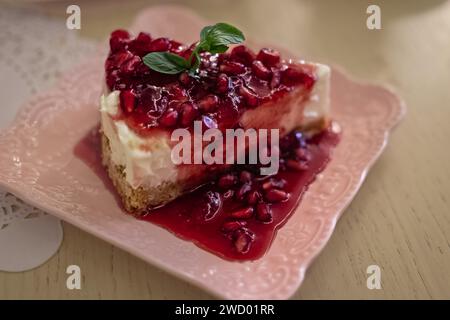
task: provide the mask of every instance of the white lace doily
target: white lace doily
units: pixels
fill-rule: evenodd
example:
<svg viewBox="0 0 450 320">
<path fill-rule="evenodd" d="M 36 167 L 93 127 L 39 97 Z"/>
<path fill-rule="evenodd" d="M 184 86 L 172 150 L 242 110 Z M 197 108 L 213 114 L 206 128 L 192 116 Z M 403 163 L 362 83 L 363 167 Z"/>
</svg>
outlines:
<svg viewBox="0 0 450 320">
<path fill-rule="evenodd" d="M 53 20 L 33 12 L 8 7 L 0 5 L 0 95 L 2 99 L 2 105 L 0 109 L 0 129 L 5 127 L 11 122 L 20 106 L 34 94 L 51 86 L 58 78 L 62 71 L 74 65 L 82 60 L 95 50 L 95 44 L 89 41 L 80 39 L 75 31 L 66 29 L 65 20 Z M 10 194 L 0 189 L 0 270 L 9 271 L 24 271 L 35 267 L 43 263 L 57 251 L 63 238 L 63 233 L 60 221 L 40 210 L 26 204 Z"/>
</svg>

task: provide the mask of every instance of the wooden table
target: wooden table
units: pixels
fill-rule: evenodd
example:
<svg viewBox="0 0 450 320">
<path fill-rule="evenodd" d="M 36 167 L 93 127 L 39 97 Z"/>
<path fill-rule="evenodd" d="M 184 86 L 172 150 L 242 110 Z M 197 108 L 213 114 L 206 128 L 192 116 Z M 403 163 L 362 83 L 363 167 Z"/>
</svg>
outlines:
<svg viewBox="0 0 450 320">
<path fill-rule="evenodd" d="M 405 1 L 374 1 L 381 7 L 382 30 L 367 30 L 366 23 L 368 2 L 359 0 L 341 1 L 294 0 L 272 1 L 206 1 L 191 0 L 184 3 L 212 21 L 227 21 L 239 26 L 252 37 L 285 45 L 314 60 L 340 65 L 356 76 L 373 81 L 387 83 L 396 88 L 408 105 L 408 114 L 391 138 L 387 149 L 370 172 L 360 191 L 339 222 L 329 243 L 308 271 L 303 285 L 293 298 L 299 299 L 340 298 L 347 299 L 450 298 L 450 47 L 450 2 L 441 0 Z M 59 252 L 46 263 L 37 269 L 21 273 L 0 273 L 0 298 L 83 298 L 206 299 L 211 298 L 208 294 L 68 224 L 64 224 L 65 238 Z M 77 0 L 83 14 L 81 35 L 101 40 L 114 28 L 127 26 L 139 9 L 154 1 L 92 1 Z M 61 19 L 63 27 L 66 8 L 72 1 L 62 1 L 27 5 Z M 83 274 L 82 290 L 67 291 L 65 269 L 70 264 L 80 265 Z M 382 290 L 369 290 L 366 286 L 366 268 L 373 264 L 379 265 L 382 272 Z"/>
</svg>

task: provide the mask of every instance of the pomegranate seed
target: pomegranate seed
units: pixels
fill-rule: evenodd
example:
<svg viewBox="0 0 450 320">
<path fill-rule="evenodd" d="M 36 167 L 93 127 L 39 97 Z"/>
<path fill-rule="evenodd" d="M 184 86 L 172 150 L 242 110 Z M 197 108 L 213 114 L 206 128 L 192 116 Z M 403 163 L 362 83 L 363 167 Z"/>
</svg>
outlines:
<svg viewBox="0 0 450 320">
<path fill-rule="evenodd" d="M 242 64 L 238 62 L 228 61 L 224 61 L 220 66 L 219 68 L 221 72 L 232 75 L 236 75 L 241 74 L 245 72 L 245 66 Z"/>
<path fill-rule="evenodd" d="M 120 104 L 122 108 L 123 111 L 127 113 L 132 113 L 134 110 L 136 106 L 136 96 L 133 90 L 125 90 L 120 92 Z"/>
<path fill-rule="evenodd" d="M 234 245 L 236 249 L 239 253 L 244 254 L 248 252 L 250 250 L 251 244 L 254 240 L 254 235 L 250 230 L 246 229 L 241 228 L 243 229 L 238 229 L 234 231 L 233 235 L 233 239 Z"/>
<path fill-rule="evenodd" d="M 258 191 L 254 190 L 249 193 L 247 197 L 247 203 L 250 205 L 254 205 L 260 201 L 262 197 L 260 193 Z"/>
<path fill-rule="evenodd" d="M 306 143 L 305 138 L 302 132 L 296 131 L 287 135 L 280 140 L 280 148 L 283 150 L 291 150 L 299 148 L 304 148 L 306 147 Z"/>
<path fill-rule="evenodd" d="M 152 72 L 150 68 L 146 65 L 144 63 L 140 63 L 137 67 L 136 70 L 136 74 L 140 75 L 141 78 L 148 77 L 151 73 Z"/>
<path fill-rule="evenodd" d="M 279 70 L 280 69 L 272 68 L 272 78 L 270 84 L 270 88 L 275 89 L 273 88 L 277 88 L 280 85 L 281 81 L 281 74 Z"/>
<path fill-rule="evenodd" d="M 142 90 L 140 95 L 139 104 L 139 105 L 143 107 L 144 110 L 151 115 L 157 117 L 161 115 L 162 111 L 166 109 L 161 104 L 161 108 L 157 103 L 158 101 L 162 101 L 161 96 L 161 90 L 162 89 L 151 86 L 144 89 Z"/>
<path fill-rule="evenodd" d="M 249 107 L 255 107 L 258 105 L 259 101 L 257 96 L 248 89 L 242 85 L 241 85 L 239 89 L 239 92 L 248 106 Z"/>
<path fill-rule="evenodd" d="M 113 90 L 114 87 L 117 82 L 119 81 L 118 70 L 113 70 L 111 73 L 107 74 L 106 79 L 107 85 L 110 90 Z"/>
<path fill-rule="evenodd" d="M 234 190 L 230 190 L 226 191 L 223 195 L 224 200 L 225 199 L 229 199 L 229 198 L 233 197 L 234 193 Z"/>
<path fill-rule="evenodd" d="M 296 131 L 295 131 L 293 135 L 294 141 L 295 141 L 294 143 L 295 147 L 301 147 L 305 148 L 306 146 L 306 139 L 302 132 Z"/>
<path fill-rule="evenodd" d="M 237 199 L 242 201 L 247 193 L 251 190 L 251 185 L 248 183 L 244 183 L 239 189 L 236 194 Z"/>
<path fill-rule="evenodd" d="M 129 50 L 140 56 L 143 56 L 149 52 L 150 52 L 150 44 L 152 40 L 150 34 L 144 32 L 140 32 L 136 38 L 129 44 Z"/>
<path fill-rule="evenodd" d="M 294 85 L 302 84 L 304 85 L 306 89 L 308 89 L 312 87 L 315 81 L 313 77 L 299 68 L 297 67 L 291 66 L 282 71 L 281 78 L 282 83 L 289 86 Z"/>
<path fill-rule="evenodd" d="M 168 110 L 160 117 L 159 122 L 161 124 L 166 127 L 172 127 L 176 125 L 178 118 L 178 112 L 175 110 Z"/>
<path fill-rule="evenodd" d="M 292 169 L 298 171 L 304 171 L 308 169 L 308 165 L 305 162 L 301 161 L 297 161 L 292 159 L 288 159 L 286 162 L 286 166 L 290 169 Z"/>
<path fill-rule="evenodd" d="M 255 60 L 254 62 L 253 60 L 252 69 L 253 73 L 259 78 L 264 80 L 268 80 L 269 79 L 271 75 L 271 71 L 267 68 L 264 65 L 261 61 L 257 60 Z"/>
<path fill-rule="evenodd" d="M 236 230 L 241 228 L 246 225 L 246 222 L 244 221 L 227 221 L 229 222 L 225 222 L 222 226 L 222 231 L 224 231 L 226 233 L 232 232 Z"/>
<path fill-rule="evenodd" d="M 185 60 L 189 59 L 191 55 L 198 43 L 196 42 L 197 43 L 193 43 L 192 45 L 185 49 L 180 52 L 180 56 L 182 56 Z"/>
<path fill-rule="evenodd" d="M 106 59 L 105 64 L 105 69 L 107 72 L 107 73 L 115 69 L 116 69 L 116 64 L 115 66 L 114 60 L 112 56 L 110 56 Z"/>
<path fill-rule="evenodd" d="M 217 119 L 219 126 L 220 130 L 224 130 L 227 128 L 233 128 L 237 123 L 238 125 L 240 115 L 239 110 L 234 106 L 234 102 L 231 102 L 229 98 L 220 106 L 222 107 L 218 109 L 217 114 Z"/>
<path fill-rule="evenodd" d="M 125 48 L 127 41 L 123 39 L 113 38 L 110 39 L 110 44 L 111 52 L 117 52 L 125 49 Z"/>
<path fill-rule="evenodd" d="M 130 37 L 130 36 L 129 32 L 123 29 L 117 29 L 112 32 L 110 36 L 112 38 L 116 38 L 129 39 Z"/>
<path fill-rule="evenodd" d="M 181 53 L 181 50 L 182 52 L 184 48 L 183 45 L 179 42 L 172 40 L 170 40 L 170 48 L 171 52 L 176 53 Z"/>
<path fill-rule="evenodd" d="M 236 176 L 232 174 L 226 174 L 222 176 L 221 176 L 218 182 L 219 187 L 223 189 L 228 189 L 235 185 L 237 181 Z"/>
<path fill-rule="evenodd" d="M 194 105 L 193 103 L 189 102 L 184 102 L 181 106 L 181 124 L 186 127 L 191 125 L 195 119 L 198 115 L 198 110 Z"/>
<path fill-rule="evenodd" d="M 188 73 L 186 72 L 182 72 L 184 73 L 181 73 L 179 77 L 179 81 L 184 85 L 187 86 L 191 83 L 191 79 Z"/>
<path fill-rule="evenodd" d="M 279 189 L 283 189 L 286 185 L 286 181 L 283 179 L 270 179 L 270 180 L 264 183 L 263 184 L 262 186 L 263 190 L 267 190 L 275 188 Z"/>
<path fill-rule="evenodd" d="M 217 96 L 215 95 L 210 94 L 201 99 L 198 103 L 198 108 L 205 112 L 212 112 L 217 108 L 218 102 L 219 101 Z"/>
<path fill-rule="evenodd" d="M 157 38 L 150 43 L 149 50 L 151 52 L 160 52 L 169 50 L 170 46 L 170 42 L 168 38 Z"/>
<path fill-rule="evenodd" d="M 249 171 L 243 170 L 242 172 L 241 170 L 240 177 L 240 182 L 243 183 L 250 182 L 252 179 L 252 175 Z"/>
<path fill-rule="evenodd" d="M 256 207 L 256 218 L 260 221 L 267 223 L 273 222 L 271 221 L 273 220 L 272 211 L 270 205 L 265 203 L 258 203 Z"/>
<path fill-rule="evenodd" d="M 122 73 L 126 74 L 130 74 L 135 71 L 138 65 L 140 64 L 141 60 L 138 56 L 134 56 L 121 65 L 120 70 Z"/>
<path fill-rule="evenodd" d="M 268 201 L 272 203 L 280 202 L 284 201 L 288 199 L 289 195 L 287 192 L 277 189 L 270 189 L 266 191 L 265 196 Z"/>
<path fill-rule="evenodd" d="M 140 32 L 136 38 L 135 40 L 139 41 L 137 42 L 145 43 L 149 44 L 152 40 L 151 35 L 148 33 L 144 32 Z"/>
<path fill-rule="evenodd" d="M 230 54 L 226 52 L 218 55 L 218 59 L 217 60 L 218 64 L 221 64 L 226 61 L 230 59 Z"/>
<path fill-rule="evenodd" d="M 208 59 L 203 59 L 201 58 L 200 64 L 200 68 L 204 70 L 210 69 L 211 65 L 211 61 Z"/>
<path fill-rule="evenodd" d="M 242 63 L 248 66 L 250 66 L 255 58 L 256 58 L 256 54 L 250 49 L 244 45 L 239 45 L 232 49 L 230 56 L 230 59 L 234 61 Z"/>
<path fill-rule="evenodd" d="M 171 100 L 185 101 L 186 100 L 188 96 L 186 90 L 182 87 L 179 85 L 175 85 L 170 87 L 169 94 L 173 97 Z"/>
<path fill-rule="evenodd" d="M 202 117 L 202 126 L 204 131 L 208 129 L 218 128 L 218 125 L 216 121 L 212 118 L 208 116 L 204 115 Z"/>
<path fill-rule="evenodd" d="M 224 93 L 228 91 L 229 89 L 229 79 L 227 75 L 225 74 L 219 74 L 218 79 L 217 77 L 216 90 L 220 93 Z"/>
<path fill-rule="evenodd" d="M 268 67 L 272 67 L 276 65 L 280 62 L 280 55 L 278 51 L 272 49 L 266 48 L 262 48 L 259 52 L 257 56 L 257 59 L 261 61 L 264 65 Z"/>
<path fill-rule="evenodd" d="M 254 209 L 252 207 L 248 207 L 231 213 L 231 217 L 238 219 L 248 219 L 252 217 Z"/>
<path fill-rule="evenodd" d="M 296 156 L 299 160 L 308 161 L 311 159 L 311 155 L 309 151 L 304 148 L 298 148 L 295 150 L 295 154 Z"/>
<path fill-rule="evenodd" d="M 120 68 L 123 64 L 134 57 L 134 56 L 131 52 L 127 51 L 123 51 L 125 52 L 120 52 L 114 55 L 112 63 L 114 64 L 116 68 Z"/>
<path fill-rule="evenodd" d="M 110 38 L 110 46 L 111 52 L 116 52 L 124 49 L 130 37 L 130 34 L 125 30 L 119 29 L 112 32 Z"/>
<path fill-rule="evenodd" d="M 205 221 L 211 220 L 218 213 L 221 206 L 222 201 L 219 192 L 207 191 L 205 195 L 206 206 L 203 208 L 204 218 Z"/>
</svg>

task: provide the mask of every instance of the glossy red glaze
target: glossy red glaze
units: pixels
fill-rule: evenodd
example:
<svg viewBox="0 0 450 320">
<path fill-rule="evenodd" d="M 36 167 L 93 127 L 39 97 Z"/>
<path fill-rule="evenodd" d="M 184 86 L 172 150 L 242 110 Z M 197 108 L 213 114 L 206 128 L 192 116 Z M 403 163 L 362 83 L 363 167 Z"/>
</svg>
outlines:
<svg viewBox="0 0 450 320">
<path fill-rule="evenodd" d="M 190 127 L 193 120 L 200 120 L 205 113 L 220 129 L 237 127 L 240 115 L 248 108 L 255 108 L 264 103 L 278 98 L 296 87 L 301 86 L 309 90 L 315 82 L 313 71 L 310 67 L 281 60 L 278 52 L 270 49 L 263 49 L 259 52 L 257 61 L 255 53 L 244 45 L 240 45 L 231 50 L 231 53 L 213 54 L 206 52 L 201 53 L 201 63 L 196 77 L 190 76 L 186 73 L 175 75 L 162 74 L 150 69 L 143 63 L 142 58 L 148 53 L 158 51 L 168 51 L 187 58 L 193 50 L 193 46 L 186 46 L 167 38 L 153 39 L 150 34 L 141 32 L 134 39 L 125 30 L 116 30 L 111 35 L 110 42 L 111 50 L 105 63 L 106 81 L 109 90 L 133 90 L 135 107 L 131 108 L 129 103 L 121 106 L 124 111 L 121 116 L 133 130 L 142 135 L 151 134 L 153 128 L 160 127 L 170 130 L 176 127 Z M 194 106 L 195 111 L 185 111 L 183 105 L 187 101 Z M 171 110 L 176 110 L 180 117 L 179 121 L 174 122 L 175 114 Z"/>
</svg>

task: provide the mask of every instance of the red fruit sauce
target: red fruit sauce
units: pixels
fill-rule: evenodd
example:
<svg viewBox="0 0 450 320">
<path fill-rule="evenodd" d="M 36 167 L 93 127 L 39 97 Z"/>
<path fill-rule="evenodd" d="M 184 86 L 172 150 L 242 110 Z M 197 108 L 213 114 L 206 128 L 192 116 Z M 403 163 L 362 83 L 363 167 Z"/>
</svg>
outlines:
<svg viewBox="0 0 450 320">
<path fill-rule="evenodd" d="M 279 172 L 273 176 L 258 176 L 259 170 L 258 165 L 236 165 L 232 171 L 224 174 L 216 180 L 178 198 L 162 207 L 154 209 L 142 216 L 136 218 L 156 224 L 166 229 L 184 240 L 191 241 L 202 248 L 225 259 L 242 261 L 259 259 L 268 250 L 277 230 L 283 225 L 295 210 L 308 187 L 325 167 L 331 158 L 331 152 L 340 139 L 338 135 L 328 129 L 310 139 L 305 139 L 300 132 L 293 132 L 280 140 L 281 158 Z M 95 128 L 92 132 L 79 142 L 74 151 L 75 155 L 86 163 L 103 181 L 107 189 L 116 194 L 111 182 L 101 163 L 99 129 Z M 287 165 L 290 162 L 298 162 L 301 166 Z M 120 198 L 116 195 L 117 203 L 121 205 Z"/>
<path fill-rule="evenodd" d="M 294 211 L 307 188 L 314 180 L 317 174 L 323 170 L 330 159 L 332 150 L 338 141 L 338 136 L 329 129 L 310 140 L 305 140 L 303 149 L 307 151 L 308 160 L 304 161 L 304 170 L 291 169 L 282 163 L 292 158 L 291 153 L 284 154 L 280 171 L 274 177 L 258 176 L 259 169 L 255 166 L 236 166 L 234 170 L 226 175 L 234 175 L 238 178 L 235 186 L 222 188 L 217 181 L 213 182 L 182 196 L 163 207 L 151 211 L 139 218 L 161 226 L 183 239 L 194 242 L 198 246 L 226 259 L 235 260 L 254 260 L 260 258 L 268 250 L 277 230 L 283 225 Z M 242 172 L 252 173 L 251 183 L 241 182 Z M 258 210 L 258 206 L 268 206 L 272 212 L 269 218 L 264 210 Z M 261 193 L 261 199 L 257 198 L 253 206 L 253 193 Z M 249 189 L 242 198 L 238 192 L 243 189 Z M 237 224 L 242 224 L 234 231 L 228 231 L 227 227 L 233 229 Z M 239 245 L 248 241 L 248 247 Z M 273 191 L 276 197 L 270 197 Z"/>
</svg>

